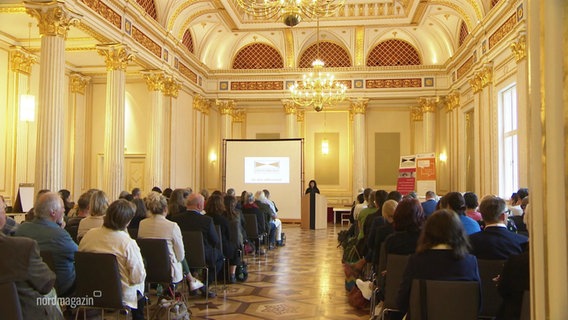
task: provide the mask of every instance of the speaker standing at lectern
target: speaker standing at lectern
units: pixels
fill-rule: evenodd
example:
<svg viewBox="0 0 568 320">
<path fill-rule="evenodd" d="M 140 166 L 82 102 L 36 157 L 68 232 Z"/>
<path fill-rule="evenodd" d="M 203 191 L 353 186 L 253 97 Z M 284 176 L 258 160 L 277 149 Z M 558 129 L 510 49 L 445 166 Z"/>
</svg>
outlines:
<svg viewBox="0 0 568 320">
<path fill-rule="evenodd" d="M 310 186 L 306 189 L 305 194 L 316 193 L 320 193 L 319 189 L 317 188 L 317 184 L 315 180 L 310 180 L 309 185 Z"/>
</svg>

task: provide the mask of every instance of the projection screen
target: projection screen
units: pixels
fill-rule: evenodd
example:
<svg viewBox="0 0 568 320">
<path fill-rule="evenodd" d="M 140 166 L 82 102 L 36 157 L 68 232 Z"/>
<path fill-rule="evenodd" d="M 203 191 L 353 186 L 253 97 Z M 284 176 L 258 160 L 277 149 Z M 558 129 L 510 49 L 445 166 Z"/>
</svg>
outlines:
<svg viewBox="0 0 568 320">
<path fill-rule="evenodd" d="M 303 193 L 303 139 L 262 140 L 237 140 L 229 139 L 224 141 L 223 189 L 234 188 L 238 197 L 243 190 L 254 193 L 259 190 L 268 189 L 270 193 L 270 197 L 275 203 L 278 209 L 278 218 L 283 219 L 301 219 L 301 197 Z"/>
</svg>

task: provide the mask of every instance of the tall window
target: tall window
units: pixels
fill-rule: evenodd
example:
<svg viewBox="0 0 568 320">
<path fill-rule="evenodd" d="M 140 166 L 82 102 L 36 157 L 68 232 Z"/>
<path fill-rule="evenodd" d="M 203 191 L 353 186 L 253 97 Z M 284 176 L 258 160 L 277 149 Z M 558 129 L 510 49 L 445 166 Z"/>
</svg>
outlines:
<svg viewBox="0 0 568 320">
<path fill-rule="evenodd" d="M 504 197 L 510 197 L 512 193 L 518 191 L 518 177 L 519 173 L 518 166 L 518 128 L 517 105 L 517 100 L 516 85 L 515 84 L 502 90 L 499 94 L 499 137 L 500 143 L 499 147 L 500 159 L 499 169 L 500 183 L 500 195 Z"/>
</svg>

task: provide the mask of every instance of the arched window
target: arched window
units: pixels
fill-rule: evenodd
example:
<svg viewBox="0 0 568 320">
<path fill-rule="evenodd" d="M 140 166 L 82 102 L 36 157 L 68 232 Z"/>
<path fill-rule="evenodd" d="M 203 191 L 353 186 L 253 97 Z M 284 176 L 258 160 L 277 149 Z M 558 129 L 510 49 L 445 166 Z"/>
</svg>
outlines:
<svg viewBox="0 0 568 320">
<path fill-rule="evenodd" d="M 338 45 L 334 43 L 330 42 L 319 42 L 319 58 L 325 63 L 324 67 L 352 67 L 351 60 L 348 53 L 345 49 Z M 303 68 L 311 68 L 313 62 L 317 57 L 317 43 L 307 48 L 302 54 L 299 61 L 298 67 Z"/>
<path fill-rule="evenodd" d="M 194 48 L 193 41 L 190 30 L 188 28 L 184 33 L 183 37 L 182 42 L 183 45 L 188 48 L 188 50 L 192 53 L 194 53 Z"/>
<path fill-rule="evenodd" d="M 157 20 L 157 13 L 155 5 L 154 0 L 136 0 L 137 3 L 145 10 L 147 14 L 153 18 L 155 20 Z"/>
<path fill-rule="evenodd" d="M 411 65 L 421 65 L 422 63 L 417 50 L 412 45 L 405 41 L 397 39 L 389 39 L 378 44 L 369 52 L 367 60 L 367 66 L 388 66 Z"/>
<path fill-rule="evenodd" d="M 460 47 L 464 42 L 469 33 L 467 26 L 464 21 L 462 21 L 460 26 L 459 41 L 458 43 Z"/>
<path fill-rule="evenodd" d="M 283 59 L 279 52 L 271 46 L 261 43 L 254 43 L 244 47 L 237 53 L 233 63 L 233 69 L 276 69 L 283 68 Z"/>
</svg>

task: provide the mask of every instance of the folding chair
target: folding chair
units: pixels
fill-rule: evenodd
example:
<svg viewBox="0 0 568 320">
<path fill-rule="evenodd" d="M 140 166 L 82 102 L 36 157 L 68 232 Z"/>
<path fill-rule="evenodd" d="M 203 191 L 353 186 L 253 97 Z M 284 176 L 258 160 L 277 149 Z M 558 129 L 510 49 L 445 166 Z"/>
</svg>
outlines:
<svg viewBox="0 0 568 320">
<path fill-rule="evenodd" d="M 505 260 L 492 260 L 478 259 L 478 268 L 481 281 L 482 307 L 479 316 L 481 318 L 488 318 L 492 319 L 496 317 L 503 301 L 503 300 L 497 289 L 496 283 L 493 279 L 500 275 L 504 267 Z"/>
<path fill-rule="evenodd" d="M 218 245 L 217 243 L 217 248 L 223 255 L 223 264 L 224 268 L 223 277 L 223 289 L 227 288 L 226 287 L 226 275 L 229 269 L 229 261 L 225 256 L 225 254 L 223 248 L 223 237 L 220 225 L 215 225 L 216 232 L 218 236 L 219 240 Z M 218 270 L 215 269 L 215 274 L 217 275 L 218 274 Z"/>
<path fill-rule="evenodd" d="M 523 295 L 523 299 L 521 309 L 520 320 L 530 320 L 530 296 L 530 292 L 529 290 L 525 290 Z"/>
<path fill-rule="evenodd" d="M 23 319 L 23 317 L 17 289 L 14 282 L 5 282 L 0 284 L 0 296 L 2 297 L 0 300 L 0 310 L 2 310 L 2 317 L 6 319 L 21 320 Z"/>
<path fill-rule="evenodd" d="M 258 244 L 258 248 L 257 248 L 260 254 L 261 246 L 262 242 L 267 242 L 268 238 L 265 233 L 259 233 L 258 222 L 255 214 L 244 214 L 246 225 L 246 233 L 249 240 L 256 240 Z M 267 243 L 264 244 L 267 246 Z"/>
<path fill-rule="evenodd" d="M 92 297 L 93 304 L 89 306 L 82 305 L 78 307 L 75 319 L 78 319 L 80 308 L 86 308 L 101 309 L 102 313 L 102 317 L 104 320 L 104 313 L 106 309 L 120 310 L 125 310 L 126 314 L 130 313 L 130 307 L 123 305 L 122 296 L 121 278 L 116 258 L 113 254 L 103 253 L 81 252 L 75 252 L 75 259 L 76 283 L 76 296 L 81 297 Z M 117 313 L 117 320 L 120 314 Z"/>
<path fill-rule="evenodd" d="M 167 240 L 163 239 L 142 239 L 140 238 L 136 240 L 141 251 L 142 256 L 144 259 L 146 271 L 146 283 L 150 284 L 154 283 L 163 285 L 167 287 L 171 285 L 173 282 L 169 252 Z"/>
<path fill-rule="evenodd" d="M 384 285 L 384 293 L 383 310 L 381 314 L 381 319 L 385 319 L 386 314 L 389 312 L 398 312 L 399 308 L 396 302 L 398 292 L 403 276 L 404 271 L 408 262 L 409 255 L 402 255 L 388 254 L 386 264 L 386 279 Z M 377 271 L 380 275 L 381 270 Z"/>
<path fill-rule="evenodd" d="M 205 270 L 205 274 L 204 278 L 206 293 L 206 303 L 208 303 L 209 291 L 209 282 L 208 278 L 209 274 L 209 269 L 206 262 L 203 235 L 200 231 L 182 231 L 182 234 L 185 251 L 185 257 L 187 262 L 190 269 L 198 269 Z"/>
<path fill-rule="evenodd" d="M 478 316 L 480 293 L 479 283 L 475 281 L 442 281 L 417 279 L 412 282 L 408 319 L 413 320 L 453 320 L 457 319 L 464 320 L 477 320 Z"/>
</svg>

